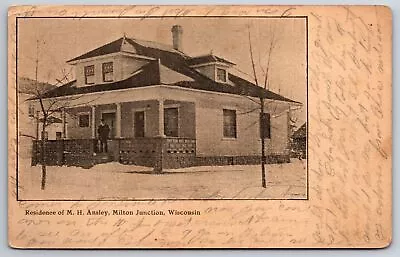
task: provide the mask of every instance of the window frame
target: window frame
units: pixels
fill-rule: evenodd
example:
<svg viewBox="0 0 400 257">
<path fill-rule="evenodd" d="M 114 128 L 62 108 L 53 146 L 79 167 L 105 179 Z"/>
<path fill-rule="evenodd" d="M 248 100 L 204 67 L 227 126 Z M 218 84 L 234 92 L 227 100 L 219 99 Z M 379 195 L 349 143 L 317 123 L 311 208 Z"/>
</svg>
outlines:
<svg viewBox="0 0 400 257">
<path fill-rule="evenodd" d="M 270 139 L 272 138 L 271 131 L 272 126 L 271 125 L 271 118 L 272 118 L 270 113 L 265 112 L 264 114 L 263 112 L 264 118 L 263 118 L 261 113 L 260 112 L 259 122 L 260 127 L 259 128 L 259 135 L 260 133 L 259 139 L 261 140 L 265 135 L 264 139 Z M 263 126 L 262 122 L 267 122 L 268 126 Z"/>
<path fill-rule="evenodd" d="M 84 66 L 84 73 L 85 81 L 85 85 L 91 85 L 95 84 L 95 66 L 93 63 L 92 65 L 88 65 Z M 93 77 L 93 82 L 88 83 L 88 77 Z M 89 73 L 89 69 L 94 71 Z"/>
<path fill-rule="evenodd" d="M 79 128 L 90 128 L 91 126 L 91 117 L 90 113 L 86 112 L 81 112 L 83 113 L 79 113 L 77 114 L 78 118 L 77 124 Z M 81 117 L 83 116 L 88 116 L 88 125 L 86 126 L 81 126 Z"/>
<path fill-rule="evenodd" d="M 180 133 L 179 125 L 180 123 L 180 116 L 179 105 L 166 105 L 168 106 L 164 106 L 164 135 L 168 137 L 179 137 Z M 169 109 L 176 109 L 177 111 L 177 123 L 176 136 L 174 135 L 167 135 L 166 132 L 167 131 L 166 126 L 166 119 L 165 114 L 166 116 L 166 110 L 168 110 Z"/>
<path fill-rule="evenodd" d="M 32 118 L 35 116 L 35 105 L 32 103 L 30 103 L 28 107 L 28 116 Z"/>
<path fill-rule="evenodd" d="M 227 82 L 227 70 L 223 68 L 219 67 L 216 67 L 216 72 L 215 70 L 216 74 L 215 72 L 216 81 L 222 82 L 225 83 Z M 221 80 L 218 75 L 219 75 L 218 73 L 219 71 L 223 71 L 224 73 L 224 80 Z"/>
<path fill-rule="evenodd" d="M 236 139 L 238 138 L 237 119 L 237 111 L 234 109 L 230 109 L 224 108 L 223 111 L 223 138 L 226 139 Z M 232 113 L 234 114 L 233 125 L 231 124 L 226 124 L 226 119 L 225 121 L 226 113 Z M 232 132 L 226 133 L 226 127 L 229 127 L 231 130 L 233 127 L 233 134 Z"/>
<path fill-rule="evenodd" d="M 110 62 L 106 62 L 102 63 L 102 81 L 105 82 L 113 82 L 114 80 L 114 62 L 112 61 L 108 61 Z M 109 74 L 110 73 L 112 74 L 112 78 L 110 80 L 106 80 L 106 74 Z M 107 65 L 108 65 L 111 64 L 111 71 L 106 71 L 106 69 L 105 69 Z"/>
<path fill-rule="evenodd" d="M 60 140 L 64 137 L 62 137 L 62 132 L 58 131 L 57 132 L 56 130 L 55 135 L 56 140 Z"/>
<path fill-rule="evenodd" d="M 133 118 L 132 116 L 133 123 L 132 121 L 133 133 L 133 137 L 136 138 L 145 138 L 146 136 L 146 108 L 138 108 L 136 109 L 132 109 L 133 113 Z M 144 122 L 143 131 L 143 137 L 137 137 L 136 134 L 137 131 L 136 130 L 135 117 L 136 113 L 140 113 L 138 112 L 143 112 L 143 124 Z"/>
</svg>

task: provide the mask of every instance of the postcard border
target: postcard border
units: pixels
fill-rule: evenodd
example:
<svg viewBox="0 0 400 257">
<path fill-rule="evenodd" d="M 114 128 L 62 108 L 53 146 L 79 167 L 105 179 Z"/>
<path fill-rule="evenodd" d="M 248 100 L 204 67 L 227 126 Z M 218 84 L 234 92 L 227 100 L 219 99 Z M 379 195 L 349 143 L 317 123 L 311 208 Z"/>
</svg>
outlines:
<svg viewBox="0 0 400 257">
<path fill-rule="evenodd" d="M 19 199 L 19 136 L 18 125 L 19 121 L 18 112 L 19 105 L 18 96 L 18 19 L 100 19 L 142 19 L 145 17 L 137 16 L 87 16 L 83 17 L 67 16 L 57 17 L 53 16 L 15 17 L 16 24 L 15 57 L 16 105 L 16 185 L 16 202 L 50 202 L 54 201 L 59 202 L 69 202 L 73 201 L 86 202 L 93 202 L 97 201 L 102 202 L 107 202 L 142 201 L 232 201 L 236 200 L 241 201 L 278 201 L 282 200 L 295 201 L 309 201 L 309 153 L 308 149 L 309 143 L 309 81 L 309 47 L 308 32 L 309 28 L 308 19 L 308 15 L 280 16 L 244 16 L 234 15 L 220 16 L 216 15 L 204 16 L 196 16 L 192 15 L 184 16 L 175 16 L 169 15 L 167 16 L 146 16 L 145 19 L 176 18 L 174 19 L 183 18 L 254 18 L 267 19 L 271 18 L 290 19 L 305 19 L 306 31 L 305 30 L 306 42 L 306 99 L 307 103 L 306 114 L 306 130 L 307 134 L 306 141 L 306 162 L 307 166 L 306 173 L 306 198 L 293 199 L 283 198 L 264 199 L 234 198 L 211 199 L 197 198 L 182 198 L 166 199 L 162 198 L 156 199 Z"/>
</svg>

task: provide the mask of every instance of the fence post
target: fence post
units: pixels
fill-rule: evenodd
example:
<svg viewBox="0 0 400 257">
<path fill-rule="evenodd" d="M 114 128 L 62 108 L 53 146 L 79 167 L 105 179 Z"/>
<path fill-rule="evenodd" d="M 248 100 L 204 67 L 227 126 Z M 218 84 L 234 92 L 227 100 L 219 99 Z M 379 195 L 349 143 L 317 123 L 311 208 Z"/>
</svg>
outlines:
<svg viewBox="0 0 400 257">
<path fill-rule="evenodd" d="M 163 171 L 163 156 L 164 148 L 163 150 L 164 138 L 162 137 L 158 137 L 160 138 L 156 138 L 156 142 L 155 157 L 155 161 L 154 166 L 153 173 L 162 173 Z"/>
</svg>

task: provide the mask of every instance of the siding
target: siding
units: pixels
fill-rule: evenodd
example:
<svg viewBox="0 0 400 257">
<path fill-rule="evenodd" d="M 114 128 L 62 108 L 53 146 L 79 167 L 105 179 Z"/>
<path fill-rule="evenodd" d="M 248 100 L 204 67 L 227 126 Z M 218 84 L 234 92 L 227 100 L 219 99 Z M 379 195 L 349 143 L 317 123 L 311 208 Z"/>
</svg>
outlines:
<svg viewBox="0 0 400 257">
<path fill-rule="evenodd" d="M 92 137 L 91 120 L 92 119 L 91 114 L 91 108 L 89 107 L 81 107 L 77 108 L 74 108 L 68 109 L 66 117 L 67 119 L 67 137 L 70 138 L 82 139 L 86 138 L 90 138 Z M 79 127 L 78 118 L 78 114 L 81 112 L 85 112 L 89 113 L 90 117 L 89 127 L 87 127 L 83 128 Z"/>
<path fill-rule="evenodd" d="M 102 72 L 102 63 L 113 61 L 113 71 L 114 81 L 122 80 L 128 77 L 135 71 L 139 69 L 139 68 L 147 63 L 147 61 L 140 60 L 130 57 L 119 55 L 118 56 L 98 57 L 100 58 L 90 59 L 87 61 L 82 61 L 76 64 L 75 68 L 75 72 L 78 86 L 84 86 L 85 84 L 84 67 L 90 65 L 94 65 L 95 71 L 95 84 L 99 84 L 103 83 Z"/>
<path fill-rule="evenodd" d="M 129 138 L 134 137 L 133 120 L 134 109 L 143 110 L 145 109 L 145 137 L 154 137 L 158 135 L 158 102 L 154 100 L 152 101 L 142 101 L 127 103 L 123 103 L 121 107 L 121 118 L 122 116 L 121 125 L 121 136 L 125 138 Z"/>
<path fill-rule="evenodd" d="M 129 77 L 132 73 L 138 70 L 139 68 L 148 63 L 148 61 L 146 61 L 130 58 L 132 57 L 121 56 L 120 59 L 120 63 L 121 67 L 120 72 L 120 79 L 124 79 Z"/>
<path fill-rule="evenodd" d="M 196 70 L 209 78 L 213 80 L 215 80 L 215 65 L 209 65 L 205 66 L 201 66 L 196 68 Z"/>
<path fill-rule="evenodd" d="M 261 154 L 261 142 L 259 134 L 259 115 L 257 110 L 248 114 L 249 108 L 244 104 L 221 103 L 223 104 L 216 107 L 215 103 L 203 99 L 196 107 L 196 126 L 197 156 L 224 156 L 237 155 L 244 156 Z M 288 147 L 288 113 L 280 108 L 279 113 L 274 112 L 271 116 L 271 139 L 266 139 L 266 144 L 265 148 L 267 154 L 282 154 L 287 153 Z M 223 109 L 231 109 L 236 110 L 237 120 L 237 138 L 233 139 L 228 139 L 223 137 Z M 274 110 L 265 110 L 271 112 Z"/>
<path fill-rule="evenodd" d="M 196 136 L 195 119 L 196 121 L 195 108 L 195 103 L 190 102 L 178 101 L 169 100 L 165 100 L 164 105 L 165 107 L 172 104 L 172 105 L 177 104 L 179 107 L 179 121 L 178 123 L 179 127 L 178 129 L 179 133 L 179 137 L 191 138 L 195 138 Z M 158 109 L 157 111 L 157 116 L 158 114 Z"/>
</svg>

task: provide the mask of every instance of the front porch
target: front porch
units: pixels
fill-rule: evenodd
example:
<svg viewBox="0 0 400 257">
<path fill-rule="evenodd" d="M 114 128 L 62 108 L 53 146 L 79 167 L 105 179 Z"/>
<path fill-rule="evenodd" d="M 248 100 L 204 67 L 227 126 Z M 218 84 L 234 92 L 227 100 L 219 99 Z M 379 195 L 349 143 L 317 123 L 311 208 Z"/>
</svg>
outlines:
<svg viewBox="0 0 400 257">
<path fill-rule="evenodd" d="M 194 102 L 173 100 L 169 99 L 151 99 L 134 101 L 81 106 L 65 109 L 65 113 L 63 123 L 63 139 L 93 139 L 98 138 L 97 128 L 98 128 L 102 119 L 109 126 L 110 130 L 109 139 L 132 138 L 172 137 L 195 138 L 195 106 Z"/>
<path fill-rule="evenodd" d="M 62 136 L 55 140 L 45 140 L 45 148 L 44 161 L 41 153 L 42 145 L 40 140 L 33 141 L 32 164 L 45 163 L 49 165 L 71 165 L 87 167 L 100 163 L 115 161 L 125 164 L 129 164 L 152 167 L 158 172 L 165 168 L 179 168 L 193 166 L 196 153 L 195 126 L 195 102 L 158 98 L 160 99 L 149 99 L 125 101 L 110 104 L 114 99 L 97 98 L 89 104 L 83 104 L 63 109 L 62 115 Z M 108 153 L 100 152 L 98 129 L 101 119 L 110 129 L 108 144 Z M 139 97 L 133 95 L 130 99 Z"/>
<path fill-rule="evenodd" d="M 153 167 L 155 173 L 160 172 L 164 169 L 178 168 L 195 166 L 196 156 L 196 140 L 189 138 L 156 137 L 152 138 L 136 138 L 114 139 L 109 140 L 110 150 L 106 153 L 98 153 L 98 139 L 79 139 L 45 140 L 45 153 L 43 157 L 42 152 L 42 141 L 34 141 L 33 146 L 32 165 L 43 163 L 52 166 L 60 166 L 64 165 L 71 166 L 79 166 L 89 168 L 99 163 L 114 161 L 124 164 Z"/>
</svg>

